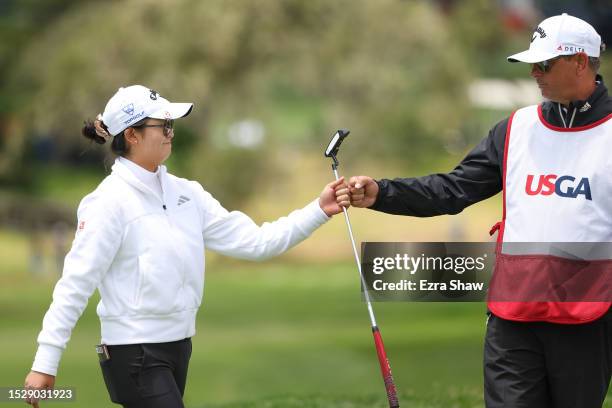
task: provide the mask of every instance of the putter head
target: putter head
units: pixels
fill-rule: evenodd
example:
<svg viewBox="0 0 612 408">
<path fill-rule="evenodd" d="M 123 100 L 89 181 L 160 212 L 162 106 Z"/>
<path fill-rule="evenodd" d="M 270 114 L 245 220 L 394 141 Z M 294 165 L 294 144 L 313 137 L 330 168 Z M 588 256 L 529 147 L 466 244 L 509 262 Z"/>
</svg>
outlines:
<svg viewBox="0 0 612 408">
<path fill-rule="evenodd" d="M 349 135 L 350 131 L 346 129 L 338 129 L 332 137 L 324 153 L 325 156 L 333 158 L 335 160 L 337 154 L 340 146 L 343 140 Z"/>
</svg>

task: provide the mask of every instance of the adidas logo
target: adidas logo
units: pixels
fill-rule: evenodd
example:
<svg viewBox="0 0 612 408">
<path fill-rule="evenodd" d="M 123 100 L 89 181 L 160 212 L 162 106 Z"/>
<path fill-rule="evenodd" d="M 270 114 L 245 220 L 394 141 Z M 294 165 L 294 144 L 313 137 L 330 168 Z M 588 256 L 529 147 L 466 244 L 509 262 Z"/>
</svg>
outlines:
<svg viewBox="0 0 612 408">
<path fill-rule="evenodd" d="M 591 105 L 587 102 L 586 102 L 579 111 L 582 113 L 586 112 L 587 111 L 591 108 Z"/>
<path fill-rule="evenodd" d="M 177 205 L 179 206 L 189 201 L 191 199 L 185 196 L 181 195 L 178 200 L 178 204 Z"/>
</svg>

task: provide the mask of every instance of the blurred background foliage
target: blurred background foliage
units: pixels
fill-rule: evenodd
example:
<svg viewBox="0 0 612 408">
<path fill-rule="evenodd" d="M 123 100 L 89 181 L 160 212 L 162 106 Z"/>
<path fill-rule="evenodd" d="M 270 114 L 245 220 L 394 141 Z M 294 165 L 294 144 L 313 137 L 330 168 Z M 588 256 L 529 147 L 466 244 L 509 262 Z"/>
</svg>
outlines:
<svg viewBox="0 0 612 408">
<path fill-rule="evenodd" d="M 1 51 L 3 81 L 0 94 L 2 125 L 1 181 L 16 188 L 31 190 L 39 173 L 37 164 L 59 163 L 77 167 L 88 165 L 101 169 L 99 164 L 107 149 L 92 147 L 78 135 L 83 119 L 94 117 L 119 86 L 140 83 L 155 88 L 171 100 L 196 102 L 194 113 L 179 129 L 173 160 L 188 178 L 215 173 L 205 180 L 212 191 L 235 204 L 263 179 L 278 170 L 269 158 L 270 150 L 282 147 L 320 150 L 327 136 L 338 126 L 350 126 L 357 135 L 347 154 L 363 151 L 403 159 L 410 154 L 412 162 L 427 161 L 427 153 L 434 154 L 461 126 L 467 114 L 464 85 L 475 72 L 464 49 L 475 40 L 493 50 L 496 44 L 468 26 L 449 26 L 438 9 L 427 2 L 369 1 L 223 1 L 172 0 L 104 1 L 3 1 L 1 26 L 4 38 Z M 265 128 L 265 141 L 249 148 L 231 145 L 226 137 L 232 124 L 243 119 L 256 120 Z M 470 7 L 461 6 L 455 13 L 473 15 L 492 11 L 487 2 L 476 2 Z M 228 180 L 240 180 L 236 190 L 225 189 Z"/>
<path fill-rule="evenodd" d="M 195 112 L 183 126 L 189 135 L 175 152 L 175 162 L 191 163 L 181 166 L 189 178 L 222 171 L 252 187 L 275 168 L 267 157 L 270 149 L 282 146 L 319 149 L 335 127 L 349 125 L 360 136 L 353 149 L 396 155 L 429 147 L 434 151 L 465 114 L 464 105 L 455 102 L 465 97 L 463 84 L 469 74 L 463 57 L 437 10 L 425 3 L 349 1 L 260 1 L 141 1 L 129 2 L 73 2 L 56 22 L 35 32 L 10 68 L 3 95 L 19 95 L 19 99 L 3 103 L 17 122 L 13 154 L 4 167 L 3 177 L 28 185 L 35 173 L 20 168 L 30 145 L 38 159 L 84 162 L 80 153 L 88 147 L 78 136 L 81 121 L 101 111 L 106 100 L 122 84 L 142 83 L 154 88 L 170 99 L 196 102 Z M 265 141 L 250 149 L 231 145 L 226 138 L 229 127 L 242 118 L 257 120 L 265 129 Z M 225 178 L 207 180 L 211 189 L 230 201 L 249 193 L 243 185 L 233 195 L 224 188 Z M 102 149 L 87 154 L 95 164 Z M 448 113 L 442 122 L 437 116 L 440 111 Z M 379 143 L 383 134 L 387 142 Z M 269 172 L 259 172 L 264 166 Z"/>
</svg>

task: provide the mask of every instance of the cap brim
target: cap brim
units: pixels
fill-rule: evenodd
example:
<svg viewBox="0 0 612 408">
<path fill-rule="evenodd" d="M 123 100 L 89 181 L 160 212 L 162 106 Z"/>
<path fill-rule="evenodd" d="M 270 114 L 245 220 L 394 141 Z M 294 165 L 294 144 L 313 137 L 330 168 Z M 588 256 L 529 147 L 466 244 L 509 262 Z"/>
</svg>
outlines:
<svg viewBox="0 0 612 408">
<path fill-rule="evenodd" d="M 161 109 L 149 115 L 150 118 L 159 119 L 178 119 L 186 116 L 190 114 L 193 108 L 193 103 L 169 103 Z"/>
<path fill-rule="evenodd" d="M 507 57 L 508 62 L 514 62 L 535 63 L 544 61 L 548 60 L 557 56 L 557 54 L 538 51 L 532 50 L 527 50 Z"/>
</svg>

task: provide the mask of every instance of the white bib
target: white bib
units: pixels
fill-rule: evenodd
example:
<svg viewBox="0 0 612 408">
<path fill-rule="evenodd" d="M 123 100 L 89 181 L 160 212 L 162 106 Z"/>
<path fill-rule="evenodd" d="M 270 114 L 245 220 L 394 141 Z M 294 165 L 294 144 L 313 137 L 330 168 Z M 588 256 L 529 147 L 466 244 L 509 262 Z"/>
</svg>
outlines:
<svg viewBox="0 0 612 408">
<path fill-rule="evenodd" d="M 576 128 L 558 128 L 545 122 L 539 106 L 532 106 L 517 110 L 510 119 L 506 135 L 503 182 L 504 205 L 495 270 L 489 290 L 488 309 L 502 318 L 520 321 L 544 321 L 568 324 L 583 323 L 595 320 L 610 308 L 612 297 L 612 229 L 612 159 L 612 115 L 590 125 Z"/>
<path fill-rule="evenodd" d="M 530 106 L 517 111 L 514 115 L 510 129 L 505 164 L 505 222 L 503 234 L 503 242 L 612 242 L 612 119 L 597 126 L 584 129 L 577 128 L 566 131 L 554 130 L 546 126 L 538 113 L 538 106 Z"/>
</svg>

